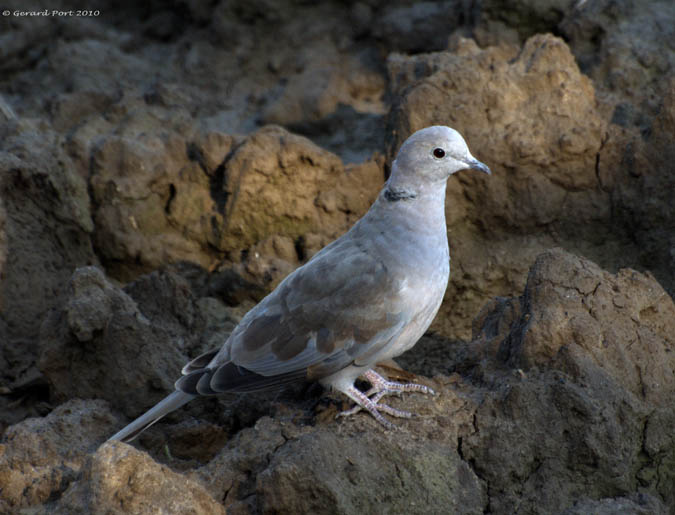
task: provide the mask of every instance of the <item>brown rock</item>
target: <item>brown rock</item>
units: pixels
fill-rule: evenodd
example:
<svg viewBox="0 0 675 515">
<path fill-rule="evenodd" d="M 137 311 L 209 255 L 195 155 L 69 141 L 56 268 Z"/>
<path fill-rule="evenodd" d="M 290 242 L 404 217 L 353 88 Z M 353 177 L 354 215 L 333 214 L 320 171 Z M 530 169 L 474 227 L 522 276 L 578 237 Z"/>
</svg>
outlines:
<svg viewBox="0 0 675 515">
<path fill-rule="evenodd" d="M 402 438 L 398 435 L 380 435 L 374 430 L 363 433 L 342 435 L 326 431 L 304 436 L 289 442 L 276 452 L 267 470 L 258 475 L 257 484 L 263 499 L 263 511 L 276 511 L 280 513 L 344 513 L 364 511 L 368 512 L 377 511 L 385 507 L 394 512 L 426 512 L 483 513 L 486 499 L 484 485 L 457 453 L 455 448 L 445 442 Z"/>
<path fill-rule="evenodd" d="M 461 40 L 454 53 L 434 54 L 408 58 L 396 55 L 389 58 L 389 75 L 398 78 L 400 92 L 411 80 L 401 78 L 421 69 L 425 71 L 422 78 L 404 97 L 395 113 L 393 150 L 412 132 L 432 124 L 445 124 L 455 127 L 469 141 L 479 142 L 480 148 L 489 149 L 489 155 L 477 150 L 477 157 L 500 169 L 515 169 L 513 174 L 503 177 L 503 181 L 512 182 L 535 170 L 554 184 L 566 190 L 575 191 L 592 188 L 597 185 L 594 170 L 595 156 L 600 148 L 606 125 L 597 111 L 593 88 L 590 81 L 580 73 L 571 53 L 563 41 L 550 35 L 540 35 L 529 39 L 515 59 L 501 48 L 478 49 L 471 40 Z M 529 209 L 523 215 L 537 215 L 537 209 Z"/>
<path fill-rule="evenodd" d="M 199 485 L 184 476 L 171 471 L 168 467 L 156 463 L 147 455 L 120 441 L 103 444 L 88 460 L 83 468 L 81 478 L 73 483 L 53 507 L 53 513 L 77 514 L 129 513 L 148 514 L 162 512 L 181 514 L 225 514 L 224 508 Z"/>
<path fill-rule="evenodd" d="M 303 47 L 295 56 L 296 73 L 287 74 L 282 94 L 265 107 L 262 114 L 262 121 L 267 124 L 291 125 L 316 121 L 326 117 L 335 112 L 339 105 L 351 106 L 361 112 L 383 114 L 386 110 L 381 100 L 385 90 L 385 79 L 378 69 L 361 56 L 341 53 L 330 40 L 324 39 L 312 47 Z"/>
<path fill-rule="evenodd" d="M 251 259 L 242 267 L 235 267 L 236 274 L 266 290 L 290 272 L 300 259 L 294 246 L 298 238 L 308 232 L 323 233 L 329 240 L 338 236 L 367 210 L 381 186 L 382 173 L 379 161 L 344 167 L 338 157 L 318 148 L 306 139 L 274 127 L 264 128 L 243 140 L 213 132 L 198 135 L 191 143 L 177 133 L 154 136 L 138 134 L 139 119 L 119 135 L 107 137 L 93 150 L 92 192 L 98 207 L 95 214 L 98 248 L 115 277 L 129 279 L 163 264 L 187 261 L 212 270 L 218 260 L 229 258 L 224 268 L 230 268 L 239 261 L 243 250 Z"/>
<path fill-rule="evenodd" d="M 86 459 L 87 453 L 92 452 L 117 421 L 110 413 L 105 402 L 98 400 L 92 401 L 72 400 L 56 408 L 46 418 L 29 418 L 7 429 L 3 435 L 0 449 L 0 508 L 4 502 L 8 512 L 46 503 L 55 496 L 59 496 L 67 487 L 70 482 L 76 479 Z"/>
<path fill-rule="evenodd" d="M 197 470 L 193 476 L 203 482 L 214 497 L 223 497 L 226 508 L 233 513 L 267 512 L 282 513 L 349 513 L 357 511 L 427 512 L 482 513 L 486 500 L 485 486 L 457 453 L 456 438 L 470 426 L 473 407 L 452 390 L 440 384 L 433 384 L 440 394 L 434 400 L 413 395 L 406 396 L 404 402 L 390 401 L 397 407 L 416 410 L 421 416 L 411 422 L 399 421 L 404 430 L 386 433 L 369 416 L 357 416 L 343 422 L 335 422 L 335 411 L 329 411 L 323 421 L 311 427 L 299 424 L 303 417 L 292 411 L 287 417 L 272 419 L 263 416 L 253 427 L 239 432 L 209 464 Z"/>
<path fill-rule="evenodd" d="M 672 338 L 675 308 L 672 301 L 653 278 L 627 269 L 613 276 L 586 260 L 556 249 L 540 255 L 531 270 L 524 296 L 510 301 L 521 306 L 512 310 L 507 302 L 493 303 L 482 316 L 485 325 L 477 332 L 484 359 L 474 373 L 490 386 L 476 413 L 475 432 L 462 441 L 462 455 L 475 465 L 474 470 L 498 494 L 489 498 L 493 512 L 540 510 L 547 506 L 568 507 L 580 488 L 593 500 L 637 491 L 650 492 L 668 505 L 673 502 L 672 489 L 663 485 L 672 483 L 671 459 L 675 454 L 675 441 L 668 426 L 675 421 L 672 400 L 675 389 L 675 342 Z M 647 447 L 649 459 L 642 460 Z M 655 428 L 651 436 L 644 429 Z"/>
<path fill-rule="evenodd" d="M 534 31 L 563 34 L 583 73 L 593 81 L 598 101 L 597 108 L 609 125 L 598 157 L 597 174 L 603 189 L 610 194 L 610 228 L 591 236 L 593 240 L 609 247 L 604 253 L 571 246 L 558 238 L 557 243 L 581 252 L 607 267 L 615 269 L 626 266 L 652 271 L 671 296 L 675 290 L 672 253 L 675 223 L 666 196 L 675 187 L 671 171 L 675 148 L 672 124 L 667 121 L 672 115 L 673 77 L 675 73 L 675 50 L 670 42 L 674 39 L 675 7 L 669 1 L 636 2 L 629 0 L 600 0 L 592 2 L 510 0 L 506 2 L 485 2 L 480 15 L 480 22 L 474 33 L 481 46 L 514 42 L 511 32 L 518 31 L 522 35 L 529 35 Z M 603 255 L 614 256 L 614 262 L 607 260 Z M 549 195 L 543 198 L 550 202 L 553 198 Z"/>
<path fill-rule="evenodd" d="M 103 398 L 130 417 L 135 417 L 170 392 L 182 366 L 187 360 L 186 354 L 204 329 L 204 322 L 195 305 L 187 284 L 183 280 L 169 272 L 156 272 L 133 283 L 128 288 L 130 295 L 112 285 L 98 268 L 89 267 L 77 270 L 71 279 L 69 295 L 62 310 L 56 310 L 46 319 L 41 330 L 39 367 L 49 382 L 52 396 L 58 402 L 72 397 Z"/>
<path fill-rule="evenodd" d="M 71 93 L 59 95 L 52 99 L 49 105 L 49 111 L 54 129 L 60 132 L 66 132 L 71 129 L 82 123 L 90 117 L 98 116 L 101 111 L 105 111 L 114 101 L 114 97 L 108 95 L 102 92 L 94 91 L 76 91 Z"/>
<path fill-rule="evenodd" d="M 530 273 L 522 302 L 523 316 L 517 324 L 520 334 L 500 348 L 500 352 L 509 362 L 527 369 L 535 366 L 560 368 L 579 380 L 589 367 L 601 369 L 625 390 L 653 406 L 665 406 L 670 404 L 675 393 L 675 340 L 667 328 L 675 319 L 675 306 L 672 300 L 653 278 L 631 270 L 622 270 L 616 275 L 609 274 L 590 262 L 556 249 L 540 255 Z M 577 367 L 579 359 L 590 360 L 580 371 Z"/>
<path fill-rule="evenodd" d="M 37 355 L 37 337 L 41 319 L 56 302 L 74 267 L 97 263 L 90 238 L 93 228 L 86 182 L 73 172 L 71 160 L 59 149 L 58 137 L 43 124 L 27 121 L 10 121 L 0 126 L 0 314 L 0 376 L 7 385 L 26 384 L 26 378 L 34 376 L 34 365 Z"/>
<path fill-rule="evenodd" d="M 581 4 L 574 0 L 507 0 L 503 1 L 495 0 L 487 0 L 482 4 L 479 18 L 482 30 L 477 30 L 482 44 L 496 37 L 488 29 L 496 29 L 495 24 L 499 24 L 501 29 L 498 35 L 503 38 L 506 26 L 518 32 L 521 39 L 525 39 L 539 33 L 555 32 L 565 15 L 579 9 Z"/>
<path fill-rule="evenodd" d="M 130 278 L 139 272 L 146 272 L 164 264 L 185 260 L 207 267 L 214 261 L 214 253 L 207 251 L 213 224 L 212 216 L 216 216 L 216 225 L 220 224 L 215 202 L 209 193 L 210 181 L 208 174 L 188 158 L 186 142 L 177 135 L 165 136 L 147 135 L 132 139 L 121 136 L 107 137 L 93 152 L 93 171 L 91 179 L 93 198 L 98 207 L 95 214 L 97 245 L 105 260 L 115 263 L 117 275 Z"/>
<path fill-rule="evenodd" d="M 675 78 L 664 77 L 662 86 L 665 90 L 659 114 L 651 119 L 651 127 L 647 134 L 635 128 L 625 128 L 612 123 L 608 140 L 599 156 L 598 169 L 604 187 L 612 192 L 612 206 L 618 230 L 626 231 L 639 254 L 634 258 L 637 268 L 650 270 L 672 296 L 675 291 L 675 252 L 675 212 L 671 207 L 671 193 L 675 188 L 675 176 L 672 172 L 675 159 Z"/>
<path fill-rule="evenodd" d="M 13 17 L 11 25 L 11 31 L 6 29 L 7 25 L 3 25 L 8 37 L 3 37 L 0 53 L 0 69 L 5 73 L 33 65 L 41 54 L 53 44 L 53 38 L 59 29 L 57 24 L 51 22 L 45 17 Z M 16 9 L 20 4 L 15 4 L 11 7 Z"/>
<path fill-rule="evenodd" d="M 667 508 L 659 499 L 647 494 L 637 494 L 626 497 L 620 497 L 597 500 L 586 499 L 575 502 L 573 506 L 565 510 L 561 515 L 583 515 L 591 513 L 595 515 L 613 515 L 619 513 L 628 513 L 638 515 L 665 515 L 669 512 Z"/>
<path fill-rule="evenodd" d="M 371 24 L 374 37 L 392 51 L 404 52 L 412 54 L 427 51 L 442 50 L 447 47 L 448 38 L 462 20 L 470 17 L 470 7 L 455 0 L 435 2 L 426 1 L 400 5 L 392 4 L 382 4 L 376 16 L 377 21 Z"/>
<path fill-rule="evenodd" d="M 675 72 L 675 47 L 670 43 L 674 37 L 675 8 L 670 1 L 654 1 L 644 4 L 628 0 L 587 2 L 580 8 L 569 10 L 558 28 L 565 36 L 582 69 L 603 93 L 612 110 L 612 122 L 624 127 L 636 126 L 644 129 L 648 127 L 652 116 L 659 112 L 661 100 L 668 90 L 668 81 Z M 663 41 L 668 41 L 664 48 Z"/>
<path fill-rule="evenodd" d="M 223 184 L 227 200 L 224 206 L 224 223 L 218 246 L 224 250 L 243 249 L 275 234 L 281 234 L 294 240 L 307 232 L 339 227 L 343 231 L 365 211 L 378 191 L 365 190 L 356 198 L 360 213 L 351 213 L 348 197 L 339 187 L 340 183 L 351 182 L 346 175 L 341 161 L 334 155 L 320 149 L 304 138 L 293 135 L 278 127 L 267 127 L 250 136 L 234 153 L 225 165 Z M 372 173 L 372 169 L 362 168 L 363 173 Z M 364 177 L 364 182 L 370 178 Z"/>
</svg>

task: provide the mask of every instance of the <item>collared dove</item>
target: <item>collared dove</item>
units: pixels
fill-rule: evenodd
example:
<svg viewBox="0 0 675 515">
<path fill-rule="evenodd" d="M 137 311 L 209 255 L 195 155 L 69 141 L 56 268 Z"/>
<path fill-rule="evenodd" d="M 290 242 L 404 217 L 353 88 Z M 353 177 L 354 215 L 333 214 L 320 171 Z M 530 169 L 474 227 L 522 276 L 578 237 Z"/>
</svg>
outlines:
<svg viewBox="0 0 675 515">
<path fill-rule="evenodd" d="M 391 174 L 370 210 L 345 234 L 325 247 L 281 282 L 277 288 L 246 314 L 220 349 L 201 355 L 186 365 L 173 393 L 109 439 L 129 441 L 162 417 L 198 396 L 229 392 L 259 391 L 302 380 L 313 380 L 344 393 L 357 404 L 346 415 L 364 408 L 386 427 L 394 426 L 381 413 L 410 418 L 410 413 L 398 410 L 379 402 L 385 394 L 406 391 L 434 393 L 425 385 L 396 383 L 387 380 L 373 370 L 374 364 L 396 357 L 412 347 L 428 328 L 440 307 L 449 278 L 449 253 L 445 215 L 445 190 L 448 177 L 461 169 L 472 168 L 490 174 L 489 168 L 472 156 L 462 136 L 450 127 L 432 126 L 416 132 L 403 143 L 393 164 Z M 370 382 L 371 389 L 363 393 L 353 383 L 360 375 Z"/>
</svg>

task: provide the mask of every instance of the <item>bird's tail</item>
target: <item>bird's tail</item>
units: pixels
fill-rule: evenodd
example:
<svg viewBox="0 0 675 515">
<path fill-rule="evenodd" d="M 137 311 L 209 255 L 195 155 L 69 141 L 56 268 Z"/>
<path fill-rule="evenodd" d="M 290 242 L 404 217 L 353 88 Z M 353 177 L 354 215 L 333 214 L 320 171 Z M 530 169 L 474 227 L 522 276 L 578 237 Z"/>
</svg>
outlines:
<svg viewBox="0 0 675 515">
<path fill-rule="evenodd" d="M 197 396 L 177 390 L 168 396 L 142 415 L 107 440 L 109 441 L 116 440 L 128 442 L 136 438 L 139 434 L 169 413 L 177 409 Z"/>
</svg>

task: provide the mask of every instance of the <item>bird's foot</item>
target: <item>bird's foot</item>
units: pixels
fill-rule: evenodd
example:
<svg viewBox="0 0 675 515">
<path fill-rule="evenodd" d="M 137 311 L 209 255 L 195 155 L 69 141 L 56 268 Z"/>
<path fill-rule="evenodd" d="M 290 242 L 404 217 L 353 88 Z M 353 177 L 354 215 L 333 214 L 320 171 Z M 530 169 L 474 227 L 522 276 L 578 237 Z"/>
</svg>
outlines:
<svg viewBox="0 0 675 515">
<path fill-rule="evenodd" d="M 393 408 L 390 406 L 377 403 L 383 395 L 377 394 L 371 399 L 363 392 L 353 386 L 344 391 L 356 404 L 352 409 L 341 412 L 336 416 L 343 417 L 352 415 L 363 409 L 367 410 L 376 420 L 389 429 L 396 429 L 397 426 L 384 418 L 381 412 L 397 417 L 405 418 L 409 418 L 413 416 L 411 413 Z"/>
<path fill-rule="evenodd" d="M 371 383 L 371 389 L 366 394 L 369 398 L 372 395 L 379 395 L 379 398 L 392 393 L 399 394 L 403 392 L 417 392 L 419 393 L 435 395 L 434 390 L 424 385 L 415 383 L 398 383 L 391 381 L 389 381 L 371 369 L 369 369 L 364 374 L 365 378 Z"/>
<path fill-rule="evenodd" d="M 371 388 L 365 393 L 352 386 L 345 392 L 356 404 L 352 409 L 344 411 L 338 414 L 338 417 L 344 417 L 352 415 L 358 412 L 362 409 L 366 409 L 376 420 L 389 429 L 393 429 L 397 427 L 382 416 L 382 412 L 398 418 L 411 418 L 415 414 L 405 411 L 396 409 L 385 404 L 379 404 L 379 401 L 386 395 L 394 393 L 398 395 L 402 392 L 416 392 L 435 395 L 435 392 L 430 388 L 424 385 L 412 383 L 403 384 L 389 381 L 384 378 L 372 370 L 368 370 L 364 375 L 367 380 L 371 383 Z"/>
</svg>

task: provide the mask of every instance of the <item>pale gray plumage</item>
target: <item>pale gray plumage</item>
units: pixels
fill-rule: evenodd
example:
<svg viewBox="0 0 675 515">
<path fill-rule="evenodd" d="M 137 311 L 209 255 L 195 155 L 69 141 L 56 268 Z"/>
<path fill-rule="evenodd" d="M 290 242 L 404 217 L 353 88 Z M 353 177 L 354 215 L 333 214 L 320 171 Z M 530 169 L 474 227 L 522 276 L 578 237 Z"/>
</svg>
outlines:
<svg viewBox="0 0 675 515">
<path fill-rule="evenodd" d="M 461 169 L 474 168 L 490 174 L 488 167 L 474 159 L 460 133 L 448 127 L 434 126 L 416 132 L 404 142 L 392 166 L 392 174 L 372 207 L 347 233 L 324 248 L 303 266 L 294 271 L 269 295 L 245 315 L 221 349 L 196 358 L 183 369 L 184 376 L 176 382 L 176 391 L 138 419 L 113 436 L 111 440 L 130 440 L 161 417 L 199 395 L 262 390 L 298 380 L 317 380 L 344 393 L 385 425 L 391 425 L 379 412 L 399 416 L 411 415 L 378 403 L 382 396 L 393 391 L 433 392 L 422 385 L 400 385 L 388 382 L 371 370 L 376 363 L 395 357 L 412 347 L 428 328 L 440 307 L 449 277 L 449 258 L 445 212 L 446 178 Z M 354 387 L 355 378 L 364 375 L 374 388 L 364 393 Z"/>
</svg>

